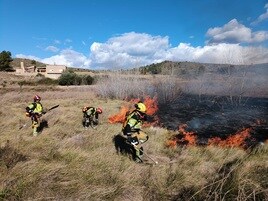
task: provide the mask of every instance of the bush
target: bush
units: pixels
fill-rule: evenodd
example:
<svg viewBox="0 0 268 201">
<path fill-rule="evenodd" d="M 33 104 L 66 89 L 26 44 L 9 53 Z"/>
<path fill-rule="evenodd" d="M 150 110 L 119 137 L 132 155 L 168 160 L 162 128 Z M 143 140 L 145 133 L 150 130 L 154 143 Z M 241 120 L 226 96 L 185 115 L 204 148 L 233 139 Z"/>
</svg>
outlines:
<svg viewBox="0 0 268 201">
<path fill-rule="evenodd" d="M 41 78 L 43 79 L 39 79 L 37 82 L 38 84 L 49 85 L 57 85 L 58 84 L 58 80 L 53 79 L 49 78 Z"/>
<path fill-rule="evenodd" d="M 66 71 L 68 72 L 63 73 L 60 77 L 58 81 L 59 85 L 68 85 L 66 86 L 71 85 L 90 85 L 92 84 L 94 80 L 90 75 L 84 76 L 80 76 L 75 73 L 71 71 Z"/>
<path fill-rule="evenodd" d="M 93 83 L 94 79 L 94 78 L 89 75 L 85 75 L 87 76 L 83 76 L 82 79 L 82 83 L 85 85 L 91 85 Z"/>
</svg>

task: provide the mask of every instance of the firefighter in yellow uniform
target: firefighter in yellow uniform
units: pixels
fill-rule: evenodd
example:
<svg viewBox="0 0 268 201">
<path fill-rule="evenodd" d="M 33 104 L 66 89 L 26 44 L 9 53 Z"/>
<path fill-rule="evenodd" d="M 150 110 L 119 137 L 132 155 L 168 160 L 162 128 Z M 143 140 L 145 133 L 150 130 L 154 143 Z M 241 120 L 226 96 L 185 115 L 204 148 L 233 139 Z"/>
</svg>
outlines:
<svg viewBox="0 0 268 201">
<path fill-rule="evenodd" d="M 142 144 L 146 142 L 147 141 L 149 137 L 148 136 L 145 132 L 141 131 L 141 127 L 143 123 L 143 122 L 147 120 L 146 110 L 146 106 L 141 102 L 140 102 L 136 104 L 135 105 L 135 110 L 133 110 L 130 114 L 126 115 L 126 117 L 122 130 L 124 135 L 126 139 L 126 142 L 132 145 L 135 150 L 135 161 L 139 163 L 142 162 L 143 149 Z"/>
<path fill-rule="evenodd" d="M 40 101 L 41 101 L 41 97 L 37 95 L 35 95 L 34 98 L 34 102 L 30 104 L 26 107 L 26 116 L 30 117 L 32 121 L 33 136 L 37 136 L 38 134 L 38 130 L 40 126 L 40 116 L 41 118 L 42 114 L 45 114 L 43 107 Z"/>
<path fill-rule="evenodd" d="M 102 108 L 98 107 L 97 108 L 93 107 L 85 107 L 82 109 L 83 115 L 83 124 L 85 128 L 88 128 L 90 125 L 93 126 L 93 127 L 98 125 L 99 123 L 99 114 L 102 114 L 103 112 Z"/>
</svg>

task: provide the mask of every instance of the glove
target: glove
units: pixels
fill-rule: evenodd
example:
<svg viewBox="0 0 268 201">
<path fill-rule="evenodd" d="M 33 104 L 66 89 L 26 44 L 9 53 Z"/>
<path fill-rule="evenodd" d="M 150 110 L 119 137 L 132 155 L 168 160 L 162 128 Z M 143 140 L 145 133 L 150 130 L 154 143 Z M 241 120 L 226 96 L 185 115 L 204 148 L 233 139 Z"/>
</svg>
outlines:
<svg viewBox="0 0 268 201">
<path fill-rule="evenodd" d="M 134 146 L 138 145 L 138 142 L 136 141 L 134 141 L 130 143 Z"/>
<path fill-rule="evenodd" d="M 135 146 L 139 144 L 140 143 L 136 140 L 134 140 L 136 139 L 129 136 L 128 138 L 127 136 L 127 140 L 131 145 Z"/>
</svg>

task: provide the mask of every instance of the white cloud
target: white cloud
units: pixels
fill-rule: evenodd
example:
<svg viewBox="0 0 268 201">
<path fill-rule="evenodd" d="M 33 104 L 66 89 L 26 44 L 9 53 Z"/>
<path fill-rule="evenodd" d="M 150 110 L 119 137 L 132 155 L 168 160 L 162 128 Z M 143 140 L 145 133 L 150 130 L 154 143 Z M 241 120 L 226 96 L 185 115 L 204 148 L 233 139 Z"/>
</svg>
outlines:
<svg viewBox="0 0 268 201">
<path fill-rule="evenodd" d="M 31 55 L 17 54 L 14 56 L 17 58 L 24 58 L 32 60 L 41 61 L 41 59 L 35 56 Z"/>
<path fill-rule="evenodd" d="M 268 49 L 259 47 L 244 47 L 237 44 L 229 44 L 221 43 L 223 44 L 218 44 L 201 47 L 193 47 L 188 44 L 181 44 L 177 47 L 169 50 L 171 55 L 170 60 L 178 60 L 178 58 L 182 58 L 187 61 L 193 61 L 205 63 L 222 63 L 241 64 L 260 63 L 264 63 L 268 62 Z"/>
<path fill-rule="evenodd" d="M 64 49 L 66 50 L 62 50 L 59 55 L 57 55 L 47 58 L 41 60 L 43 63 L 50 64 L 65 65 L 71 67 L 89 67 L 90 63 L 91 63 L 86 56 L 83 55 L 83 54 L 70 49 Z"/>
<path fill-rule="evenodd" d="M 45 48 L 45 50 L 53 52 L 58 52 L 59 50 L 57 47 L 53 46 L 49 46 Z"/>
<path fill-rule="evenodd" d="M 60 51 L 59 54 L 44 59 L 40 59 L 32 56 L 20 55 L 15 55 L 18 57 L 34 59 L 49 64 L 60 64 L 72 67 L 80 67 L 92 69 L 105 69 L 128 68 L 138 67 L 167 60 L 174 61 L 190 61 L 206 63 L 226 63 L 239 64 L 262 63 L 268 63 L 268 48 L 258 46 L 260 47 L 241 46 L 240 44 L 220 43 L 216 43 L 209 45 L 195 47 L 190 44 L 182 43 L 175 47 L 171 47 L 168 37 L 154 36 L 143 33 L 130 32 L 110 38 L 107 42 L 103 43 L 95 42 L 90 47 L 89 57 L 70 48 Z"/>
<path fill-rule="evenodd" d="M 138 66 L 142 64 L 148 64 L 154 59 L 154 55 L 160 50 L 165 50 L 169 48 L 168 37 L 153 36 L 143 33 L 139 33 L 131 32 L 127 33 L 114 37 L 110 38 L 106 43 L 99 43 L 95 42 L 91 45 L 90 49 L 91 53 L 90 57 L 92 61 L 94 66 L 98 66 L 114 68 L 121 68 L 127 66 Z"/>
<path fill-rule="evenodd" d="M 208 44 L 229 43 L 233 44 L 242 43 L 251 43 L 262 42 L 268 39 L 268 32 L 266 31 L 262 31 L 252 32 L 252 30 L 244 25 L 239 23 L 236 19 L 233 19 L 222 27 L 218 27 L 212 28 L 209 29 L 206 34 L 210 39 L 208 40 Z"/>
<path fill-rule="evenodd" d="M 256 20 L 250 24 L 255 25 L 256 25 L 265 20 L 268 19 L 268 2 L 267 5 L 266 3 L 264 7 L 266 10 L 266 12 L 260 15 L 257 19 L 258 20 Z"/>
</svg>

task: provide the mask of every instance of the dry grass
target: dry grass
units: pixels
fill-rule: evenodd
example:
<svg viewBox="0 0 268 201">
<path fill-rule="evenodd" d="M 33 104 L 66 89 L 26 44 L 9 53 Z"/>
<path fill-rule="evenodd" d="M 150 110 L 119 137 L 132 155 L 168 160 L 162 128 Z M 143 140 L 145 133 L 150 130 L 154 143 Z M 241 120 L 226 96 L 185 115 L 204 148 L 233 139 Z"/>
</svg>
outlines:
<svg viewBox="0 0 268 201">
<path fill-rule="evenodd" d="M 117 154 L 113 142 L 113 137 L 121 131 L 121 124 L 108 124 L 108 117 L 118 112 L 124 101 L 96 97 L 96 86 L 81 86 L 81 87 L 56 87 L 51 90 L 47 90 L 40 87 L 37 92 L 34 87 L 29 91 L 25 90 L 19 91 L 15 89 L 8 91 L 1 91 L 0 107 L 0 175 L 0 200 L 125 200 L 256 200 L 268 200 L 267 186 L 268 181 L 267 174 L 268 169 L 267 144 L 248 153 L 240 149 L 231 148 L 225 149 L 217 147 L 180 147 L 173 149 L 165 147 L 165 140 L 174 133 L 162 128 L 144 128 L 150 138 L 144 146 L 146 153 L 160 164 L 154 165 L 147 157 L 148 164 L 135 164 L 129 157 Z M 24 109 L 27 104 L 32 101 L 32 97 L 36 92 L 41 96 L 43 105 L 48 108 L 60 104 L 58 108 L 43 116 L 49 124 L 38 137 L 33 137 L 31 133 L 30 122 L 24 115 Z M 101 106 L 105 112 L 101 115 L 101 123 L 96 130 L 91 129 L 85 130 L 81 125 L 82 115 L 81 108 L 86 105 Z M 20 126 L 26 122 L 27 126 L 19 130 Z"/>
</svg>

